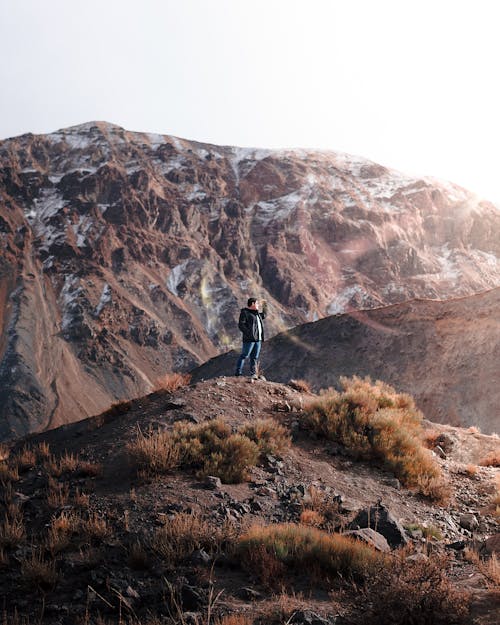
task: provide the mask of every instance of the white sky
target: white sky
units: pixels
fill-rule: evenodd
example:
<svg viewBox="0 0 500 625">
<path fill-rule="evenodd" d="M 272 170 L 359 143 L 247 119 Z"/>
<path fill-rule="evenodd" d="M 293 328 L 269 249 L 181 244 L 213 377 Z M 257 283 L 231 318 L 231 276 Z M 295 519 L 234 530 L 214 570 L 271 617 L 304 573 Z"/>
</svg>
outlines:
<svg viewBox="0 0 500 625">
<path fill-rule="evenodd" d="M 500 133 L 499 26 L 496 0 L 177 0 L 0 0 L 0 139 L 28 132 L 43 133 L 92 120 L 107 120 L 131 130 L 163 133 L 218 144 L 267 147 L 305 147 L 338 150 L 362 155 L 405 172 L 450 179 L 492 200 L 500 201 L 499 158 Z"/>
</svg>

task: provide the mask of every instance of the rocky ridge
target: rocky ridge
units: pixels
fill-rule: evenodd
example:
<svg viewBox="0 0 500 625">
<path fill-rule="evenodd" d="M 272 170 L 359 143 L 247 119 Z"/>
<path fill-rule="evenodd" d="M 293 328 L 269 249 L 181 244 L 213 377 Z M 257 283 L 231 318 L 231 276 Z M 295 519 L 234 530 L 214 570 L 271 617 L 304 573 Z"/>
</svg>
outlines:
<svg viewBox="0 0 500 625">
<path fill-rule="evenodd" d="M 417 297 L 446 298 L 473 293 L 500 285 L 499 208 L 450 183 L 408 177 L 361 158 L 338 153 L 303 150 L 266 150 L 208 145 L 169 136 L 130 132 L 108 123 L 94 122 L 39 136 L 29 134 L 0 142 L 0 438 L 17 436 L 98 413 L 116 399 L 140 395 L 154 387 L 156 378 L 167 370 L 188 370 L 238 340 L 237 313 L 250 294 L 267 298 L 274 311 L 268 325 L 270 334 L 326 315 L 398 302 Z"/>
<path fill-rule="evenodd" d="M 417 300 L 385 307 L 333 316 L 281 333 L 264 343 L 261 360 L 261 372 L 270 379 L 283 382 L 291 378 L 303 378 L 315 389 L 338 387 L 340 376 L 369 376 L 374 380 L 379 379 L 415 397 L 418 406 L 430 420 L 464 427 L 475 426 L 487 433 L 500 432 L 500 391 L 498 387 L 500 355 L 500 288 L 477 295 L 443 302 Z M 238 352 L 233 351 L 215 358 L 193 371 L 193 380 L 233 374 Z"/>
</svg>

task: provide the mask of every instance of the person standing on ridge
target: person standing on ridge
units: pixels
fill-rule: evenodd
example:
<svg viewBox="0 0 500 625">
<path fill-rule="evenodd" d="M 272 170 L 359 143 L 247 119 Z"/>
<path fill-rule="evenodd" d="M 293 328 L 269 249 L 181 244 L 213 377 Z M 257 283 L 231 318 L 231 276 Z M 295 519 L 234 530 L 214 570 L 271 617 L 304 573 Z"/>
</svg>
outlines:
<svg viewBox="0 0 500 625">
<path fill-rule="evenodd" d="M 254 379 L 258 379 L 257 367 L 262 343 L 264 339 L 264 328 L 263 319 L 265 319 L 267 311 L 267 304 L 263 299 L 262 304 L 262 312 L 259 312 L 259 303 L 257 299 L 252 297 L 248 299 L 246 308 L 241 309 L 238 326 L 243 335 L 243 344 L 241 354 L 237 362 L 236 371 L 235 375 L 241 377 L 245 360 L 250 356 L 250 371 L 251 375 Z"/>
</svg>

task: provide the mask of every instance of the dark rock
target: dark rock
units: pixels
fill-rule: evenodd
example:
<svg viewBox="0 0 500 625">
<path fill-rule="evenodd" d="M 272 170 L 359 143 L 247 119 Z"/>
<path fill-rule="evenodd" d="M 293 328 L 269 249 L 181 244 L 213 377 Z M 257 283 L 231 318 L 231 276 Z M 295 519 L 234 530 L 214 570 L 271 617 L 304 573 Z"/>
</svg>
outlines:
<svg viewBox="0 0 500 625">
<path fill-rule="evenodd" d="M 215 490 L 219 489 L 222 487 L 222 483 L 220 478 L 219 477 L 211 476 L 207 476 L 205 479 L 205 485 L 208 489 Z"/>
<path fill-rule="evenodd" d="M 258 600 L 262 597 L 261 593 L 254 589 L 249 587 L 245 587 L 240 589 L 235 593 L 236 597 L 237 597 L 243 600 Z"/>
<path fill-rule="evenodd" d="M 195 565 L 200 565 L 205 566 L 210 564 L 212 560 L 211 556 L 203 549 L 198 550 L 194 551 L 190 558 L 191 563 Z"/>
<path fill-rule="evenodd" d="M 472 532 L 478 528 L 479 524 L 478 520 L 475 514 L 471 513 L 465 513 L 460 516 L 459 523 L 461 527 L 467 530 Z"/>
<path fill-rule="evenodd" d="M 384 536 L 392 549 L 403 546 L 408 543 L 408 537 L 402 525 L 397 521 L 386 507 L 380 502 L 368 509 L 361 510 L 349 525 L 349 529 L 367 528 L 369 527 Z"/>
<path fill-rule="evenodd" d="M 291 625 L 334 625 L 336 621 L 335 617 L 331 617 L 327 618 L 323 617 L 312 611 L 308 610 L 301 610 L 294 613 L 292 617 L 287 622 Z"/>
</svg>

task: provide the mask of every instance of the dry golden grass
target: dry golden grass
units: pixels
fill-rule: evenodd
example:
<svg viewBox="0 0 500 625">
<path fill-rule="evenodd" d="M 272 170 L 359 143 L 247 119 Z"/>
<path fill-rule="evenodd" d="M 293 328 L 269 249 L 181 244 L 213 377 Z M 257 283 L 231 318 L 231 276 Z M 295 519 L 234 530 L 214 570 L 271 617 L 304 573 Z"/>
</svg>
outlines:
<svg viewBox="0 0 500 625">
<path fill-rule="evenodd" d="M 6 483 L 18 481 L 20 477 L 19 474 L 19 470 L 17 464 L 13 464 L 6 462 L 0 462 L 0 483 Z"/>
<path fill-rule="evenodd" d="M 305 393 L 311 393 L 311 387 L 309 383 L 305 380 L 301 379 L 293 379 L 288 382 L 289 386 L 295 390 Z"/>
<path fill-rule="evenodd" d="M 17 456 L 18 469 L 22 472 L 27 471 L 35 467 L 37 463 L 37 457 L 36 452 L 32 449 L 25 446 L 19 453 Z"/>
<path fill-rule="evenodd" d="M 54 560 L 46 561 L 40 549 L 33 548 L 32 552 L 30 556 L 21 560 L 21 573 L 24 581 L 31 585 L 35 585 L 45 589 L 53 587 L 57 580 L 57 574 Z"/>
<path fill-rule="evenodd" d="M 320 513 L 314 510 L 306 509 L 301 512 L 300 517 L 300 523 L 304 525 L 315 527 L 319 527 L 325 523 L 325 517 Z"/>
<path fill-rule="evenodd" d="M 341 513 L 341 506 L 339 501 L 333 498 L 311 484 L 307 490 L 303 499 L 304 511 L 310 510 L 319 514 L 324 520 L 322 524 L 327 529 L 332 529 L 342 525 L 344 520 Z"/>
<path fill-rule="evenodd" d="M 372 575 L 384 557 L 369 546 L 341 534 L 331 534 L 312 527 L 287 523 L 264 526 L 254 526 L 239 539 L 238 551 L 243 561 L 252 566 L 255 562 L 255 552 L 261 559 L 265 552 L 276 559 L 290 571 L 302 574 L 316 573 L 323 577 L 340 576 L 363 580 Z"/>
<path fill-rule="evenodd" d="M 291 441 L 288 429 L 284 426 L 278 423 L 275 419 L 269 418 L 259 418 L 243 427 L 241 433 L 258 445 L 260 455 L 275 454 L 280 454 L 290 447 Z"/>
<path fill-rule="evenodd" d="M 65 506 L 68 502 L 69 498 L 69 486 L 66 484 L 62 484 L 58 482 L 51 477 L 49 477 L 48 484 L 47 495 L 46 493 L 48 506 L 55 509 Z"/>
<path fill-rule="evenodd" d="M 447 570 L 449 566 L 449 558 L 441 556 L 411 562 L 407 561 L 408 551 L 404 550 L 392 554 L 390 558 L 371 579 L 366 599 L 370 608 L 365 614 L 366 622 L 375 625 L 400 625 L 405 622 L 414 625 L 442 625 L 471 623 L 468 616 L 470 597 L 461 589 L 455 589 L 447 577 Z"/>
<path fill-rule="evenodd" d="M 147 570 L 150 566 L 151 562 L 151 558 L 145 545 L 139 541 L 135 541 L 130 547 L 128 551 L 128 563 L 131 568 L 135 570 Z"/>
<path fill-rule="evenodd" d="M 10 505 L 7 510 L 6 516 L 0 524 L 0 547 L 13 548 L 23 542 L 26 533 L 25 526 L 21 510 L 16 505 Z"/>
<path fill-rule="evenodd" d="M 173 392 L 179 389 L 189 385 L 191 379 L 191 375 L 187 373 L 183 374 L 179 373 L 168 373 L 157 379 L 155 390 L 164 390 L 169 392 Z"/>
<path fill-rule="evenodd" d="M 105 519 L 95 512 L 89 514 L 87 519 L 82 520 L 80 526 L 82 531 L 87 537 L 101 540 L 107 538 L 111 534 L 111 530 Z"/>
<path fill-rule="evenodd" d="M 157 530 L 152 541 L 152 546 L 164 559 L 166 564 L 175 565 L 198 549 L 204 549 L 211 553 L 216 553 L 224 547 L 229 547 L 236 541 L 237 529 L 230 523 L 215 525 L 197 515 L 181 513 L 168 520 L 164 526 Z"/>
<path fill-rule="evenodd" d="M 500 467 L 500 449 L 491 452 L 481 459 L 479 463 L 481 466 Z"/>
<path fill-rule="evenodd" d="M 101 476 L 103 472 L 103 468 L 102 464 L 96 462 L 80 460 L 77 465 L 75 472 L 77 476 L 82 477 L 97 477 Z"/>
<path fill-rule="evenodd" d="M 442 480 L 440 467 L 429 451 L 422 445 L 422 414 L 417 410 L 413 400 L 410 396 L 398 393 L 391 387 L 379 381 L 372 383 L 369 378 L 363 380 L 354 376 L 352 379 L 341 378 L 344 391 L 340 392 L 329 390 L 307 406 L 305 416 L 305 423 L 318 434 L 343 444 L 353 457 L 377 462 L 390 470 L 408 487 L 415 487 L 426 495 L 437 500 L 442 497 L 445 502 L 447 495 L 445 485 Z"/>
<path fill-rule="evenodd" d="M 53 518 L 49 526 L 46 544 L 52 554 L 56 554 L 65 549 L 70 545 L 72 535 L 78 533 L 81 525 L 81 517 L 73 512 L 63 512 L 58 516 Z"/>
<path fill-rule="evenodd" d="M 158 474 L 167 473 L 180 466 L 181 450 L 171 432 L 165 431 L 150 431 L 144 435 L 139 429 L 136 435 L 135 440 L 127 445 L 127 449 L 131 462 L 137 470 L 152 474 Z"/>
<path fill-rule="evenodd" d="M 464 469 L 465 473 L 468 477 L 473 478 L 478 474 L 478 466 L 473 464 L 467 464 Z"/>
<path fill-rule="evenodd" d="M 76 489 L 75 493 L 72 499 L 73 504 L 78 508 L 85 509 L 89 507 L 90 500 L 90 496 L 88 494 L 84 493 L 79 489 Z"/>
<path fill-rule="evenodd" d="M 40 460 L 44 460 L 50 457 L 50 448 L 48 443 L 44 442 L 39 442 L 37 446 L 35 447 L 35 451 L 37 455 L 37 459 Z"/>
</svg>

